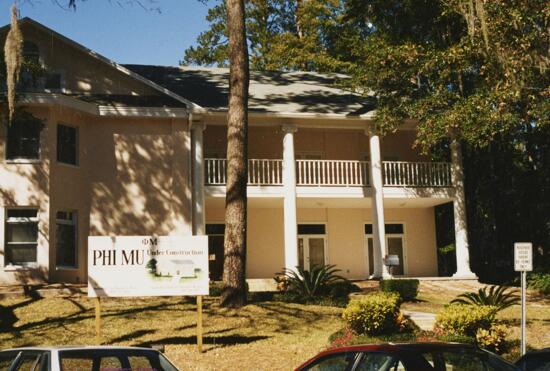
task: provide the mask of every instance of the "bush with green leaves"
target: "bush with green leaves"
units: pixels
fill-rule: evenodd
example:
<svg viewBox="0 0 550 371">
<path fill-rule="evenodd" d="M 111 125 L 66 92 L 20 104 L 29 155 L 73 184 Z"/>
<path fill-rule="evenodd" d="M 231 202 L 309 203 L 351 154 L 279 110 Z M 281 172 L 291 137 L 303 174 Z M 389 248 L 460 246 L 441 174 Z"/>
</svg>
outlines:
<svg viewBox="0 0 550 371">
<path fill-rule="evenodd" d="M 550 273 L 537 272 L 533 272 L 528 274 L 527 279 L 529 288 L 534 289 L 545 295 L 550 295 Z"/>
<path fill-rule="evenodd" d="M 297 295 L 305 300 L 313 299 L 320 296 L 328 296 L 331 289 L 337 284 L 349 282 L 345 278 L 337 274 L 340 270 L 333 265 L 325 265 L 319 266 L 315 265 L 309 271 L 297 266 L 295 270 L 285 268 L 282 273 L 277 273 L 276 280 L 284 282 L 284 287 L 287 292 Z"/>
<path fill-rule="evenodd" d="M 384 292 L 397 292 L 404 301 L 411 301 L 417 298 L 418 292 L 419 280 L 415 279 L 384 279 L 379 282 L 380 289 Z"/>
<path fill-rule="evenodd" d="M 476 292 L 463 293 L 456 298 L 450 303 L 471 304 L 481 306 L 490 306 L 495 307 L 499 311 L 520 303 L 520 299 L 517 294 L 517 290 L 513 290 L 504 286 L 491 286 L 489 289 L 487 286 L 478 290 L 477 294 Z"/>
<path fill-rule="evenodd" d="M 437 313 L 434 331 L 437 334 L 442 334 L 475 337 L 479 329 L 490 329 L 494 323 L 496 314 L 498 309 L 493 306 L 469 304 L 457 303 L 453 303 L 448 305 L 443 309 Z"/>
<path fill-rule="evenodd" d="M 382 292 L 372 293 L 358 299 L 352 299 L 343 312 L 342 316 L 350 330 L 359 335 L 373 335 L 390 333 L 398 329 L 398 322 L 400 313 L 399 306 L 401 300 L 399 294 L 392 292 L 389 293 Z"/>
</svg>

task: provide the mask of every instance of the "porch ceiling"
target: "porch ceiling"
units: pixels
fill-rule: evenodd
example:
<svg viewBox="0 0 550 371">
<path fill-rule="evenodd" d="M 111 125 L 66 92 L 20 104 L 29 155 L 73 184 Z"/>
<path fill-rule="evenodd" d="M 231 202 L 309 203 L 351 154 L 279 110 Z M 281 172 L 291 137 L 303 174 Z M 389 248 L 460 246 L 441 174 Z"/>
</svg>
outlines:
<svg viewBox="0 0 550 371">
<path fill-rule="evenodd" d="M 303 198 L 297 197 L 297 208 L 371 208 L 372 203 L 370 198 L 319 198 L 313 197 Z M 452 198 L 384 198 L 384 208 L 429 208 L 452 201 Z M 283 208 L 283 197 L 271 197 L 269 198 L 248 198 L 248 204 L 250 208 Z M 221 197 L 206 197 L 205 202 L 207 208 L 225 208 L 225 198 Z"/>
</svg>

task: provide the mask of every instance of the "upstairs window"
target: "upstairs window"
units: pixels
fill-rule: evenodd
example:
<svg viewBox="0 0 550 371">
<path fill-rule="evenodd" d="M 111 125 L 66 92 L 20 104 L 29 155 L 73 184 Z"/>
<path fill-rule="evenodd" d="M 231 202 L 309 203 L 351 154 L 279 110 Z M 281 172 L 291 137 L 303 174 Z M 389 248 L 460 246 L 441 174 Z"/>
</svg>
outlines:
<svg viewBox="0 0 550 371">
<path fill-rule="evenodd" d="M 12 122 L 8 125 L 6 147 L 6 157 L 9 160 L 24 159 L 39 159 L 40 155 L 40 136 L 43 124 L 39 119 L 28 113 L 24 112 L 17 113 Z"/>
<path fill-rule="evenodd" d="M 78 165 L 78 129 L 67 125 L 57 124 L 57 161 L 61 163 L 68 164 L 76 166 Z"/>
<path fill-rule="evenodd" d="M 6 239 L 5 248 L 5 265 L 11 265 L 24 266 L 36 263 L 37 259 L 38 220 L 38 209 L 8 209 L 7 212 L 5 226 Z"/>
<path fill-rule="evenodd" d="M 25 41 L 23 44 L 23 57 L 26 63 L 39 64 L 40 62 L 40 55 L 38 46 L 34 43 L 33 42 Z"/>
</svg>

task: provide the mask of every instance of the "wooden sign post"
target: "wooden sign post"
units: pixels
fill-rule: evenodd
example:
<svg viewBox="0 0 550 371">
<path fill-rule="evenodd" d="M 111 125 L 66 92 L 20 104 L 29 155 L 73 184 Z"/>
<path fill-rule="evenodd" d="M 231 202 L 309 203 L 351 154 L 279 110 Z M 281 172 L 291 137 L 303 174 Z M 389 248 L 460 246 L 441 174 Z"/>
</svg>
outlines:
<svg viewBox="0 0 550 371">
<path fill-rule="evenodd" d="M 203 353 L 203 325 L 202 296 L 200 295 L 198 296 L 197 297 L 197 344 L 199 353 Z"/>
<path fill-rule="evenodd" d="M 101 345 L 101 304 L 100 297 L 96 297 L 95 300 L 95 325 L 96 339 L 96 343 L 97 345 Z"/>
</svg>

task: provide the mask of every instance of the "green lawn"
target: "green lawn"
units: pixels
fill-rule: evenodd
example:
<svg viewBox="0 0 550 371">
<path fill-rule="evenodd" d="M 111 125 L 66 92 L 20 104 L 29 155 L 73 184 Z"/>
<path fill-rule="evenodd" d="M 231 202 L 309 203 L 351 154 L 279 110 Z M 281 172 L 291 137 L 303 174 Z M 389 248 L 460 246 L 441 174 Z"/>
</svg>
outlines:
<svg viewBox="0 0 550 371">
<path fill-rule="evenodd" d="M 239 310 L 230 310 L 218 307 L 214 299 L 206 298 L 204 308 L 205 353 L 198 354 L 196 348 L 196 308 L 193 299 L 146 298 L 142 299 L 116 299 L 102 300 L 103 339 L 105 344 L 146 346 L 159 343 L 166 344 L 166 354 L 181 370 L 288 370 L 295 367 L 327 346 L 328 337 L 343 326 L 340 317 L 341 309 L 337 308 L 270 302 L 251 304 Z M 15 298 L 0 300 L 0 343 L 2 348 L 35 345 L 93 344 L 95 340 L 94 323 L 94 304 L 90 298 L 54 298 L 34 299 Z"/>
<path fill-rule="evenodd" d="M 328 346 L 328 337 L 343 327 L 340 308 L 272 302 L 255 303 L 238 310 L 220 308 L 214 298 L 205 298 L 204 313 L 205 352 L 199 355 L 196 349 L 196 308 L 194 298 L 143 298 L 139 299 L 102 299 L 103 318 L 103 339 L 105 344 L 148 346 L 152 344 L 165 344 L 168 357 L 182 370 L 290 370 Z M 83 297 L 63 298 L 12 298 L 0 300 L 0 343 L 2 348 L 34 345 L 95 344 L 94 321 L 94 300 Z M 530 294 L 528 310 L 528 338 L 530 347 L 539 348 L 550 346 L 550 299 Z M 414 310 L 434 313 L 455 297 L 461 291 L 441 289 L 435 285 L 422 283 L 417 302 L 403 304 L 402 309 Z M 498 317 L 508 325 L 512 347 L 504 356 L 513 360 L 517 355 L 519 344 L 519 306 L 515 306 L 502 312 Z"/>
</svg>

